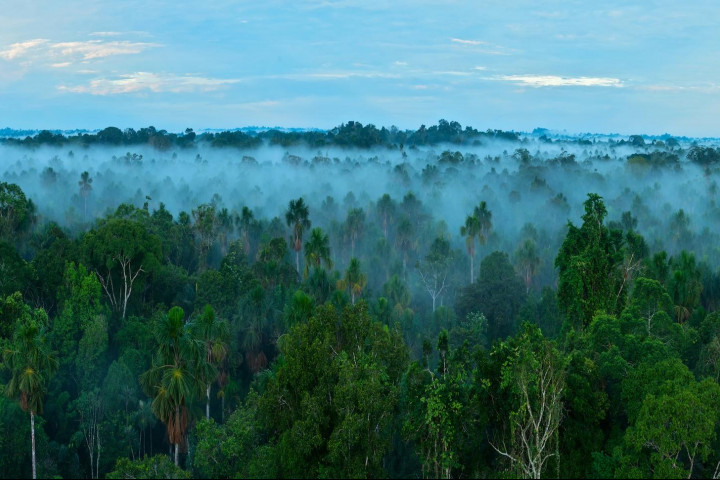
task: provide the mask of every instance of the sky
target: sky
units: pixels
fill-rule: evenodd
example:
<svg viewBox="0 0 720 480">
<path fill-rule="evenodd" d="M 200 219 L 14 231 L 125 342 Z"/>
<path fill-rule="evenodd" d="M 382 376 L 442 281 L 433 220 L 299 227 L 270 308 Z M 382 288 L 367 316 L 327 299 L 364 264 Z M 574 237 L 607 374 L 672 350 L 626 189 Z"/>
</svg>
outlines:
<svg viewBox="0 0 720 480">
<path fill-rule="evenodd" d="M 669 134 L 699 137 L 720 135 L 720 29 L 720 4 L 717 0 L 671 1 L 476 0 L 470 1 L 396 0 L 389 2 L 343 0 L 309 1 L 109 1 L 105 0 L 23 1 L 0 0 L 0 126 L 22 129 L 97 129 L 109 126 L 138 128 L 148 126 L 174 131 L 263 126 L 331 128 L 349 120 L 412 129 L 445 119 L 478 128 L 528 131 L 540 127 L 572 133 Z"/>
</svg>

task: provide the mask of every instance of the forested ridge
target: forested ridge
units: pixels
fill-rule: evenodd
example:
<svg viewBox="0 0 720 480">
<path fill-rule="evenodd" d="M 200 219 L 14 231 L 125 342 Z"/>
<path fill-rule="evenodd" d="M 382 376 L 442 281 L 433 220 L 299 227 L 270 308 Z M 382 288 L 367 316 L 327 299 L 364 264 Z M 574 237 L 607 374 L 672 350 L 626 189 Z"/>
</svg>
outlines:
<svg viewBox="0 0 720 480">
<path fill-rule="evenodd" d="M 436 125 L 403 131 L 350 122 L 328 131 L 263 131 L 172 134 L 152 127 L 67 135 L 45 131 L 23 138 L 6 138 L 0 145 L 0 382 L 0 473 L 4 478 L 60 476 L 64 478 L 487 477 L 706 478 L 720 475 L 720 191 L 720 151 L 714 139 L 554 135 L 541 129 L 531 134 L 475 129 L 442 120 Z"/>
</svg>

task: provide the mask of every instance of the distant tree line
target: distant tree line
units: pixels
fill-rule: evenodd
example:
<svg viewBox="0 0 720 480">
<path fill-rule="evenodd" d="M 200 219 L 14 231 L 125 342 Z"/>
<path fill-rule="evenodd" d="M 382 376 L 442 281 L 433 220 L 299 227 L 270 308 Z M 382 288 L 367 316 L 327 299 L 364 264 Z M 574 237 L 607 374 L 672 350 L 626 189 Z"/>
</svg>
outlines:
<svg viewBox="0 0 720 480">
<path fill-rule="evenodd" d="M 30 146 L 48 145 L 53 146 L 78 145 L 82 146 L 99 145 L 148 145 L 161 150 L 177 147 L 189 147 L 202 143 L 208 144 L 214 147 L 228 147 L 245 149 L 258 147 L 262 145 L 279 145 L 284 147 L 303 145 L 314 148 L 328 146 L 337 146 L 359 148 L 381 147 L 396 148 L 446 143 L 459 144 L 477 144 L 486 139 L 500 139 L 508 141 L 517 141 L 521 138 L 513 131 L 492 130 L 480 131 L 469 126 L 463 127 L 456 121 L 439 120 L 438 124 L 427 127 L 423 124 L 416 130 L 401 130 L 394 126 L 389 128 L 384 127 L 378 128 L 372 124 L 363 125 L 359 122 L 350 121 L 330 130 L 284 131 L 273 129 L 247 133 L 239 130 L 197 134 L 190 128 L 179 134 L 157 129 L 153 126 L 138 129 L 128 128 L 122 130 L 112 125 L 96 133 L 82 133 L 66 136 L 62 134 L 44 130 L 33 136 L 27 136 L 23 139 L 11 138 L 3 140 L 7 144 Z"/>
</svg>

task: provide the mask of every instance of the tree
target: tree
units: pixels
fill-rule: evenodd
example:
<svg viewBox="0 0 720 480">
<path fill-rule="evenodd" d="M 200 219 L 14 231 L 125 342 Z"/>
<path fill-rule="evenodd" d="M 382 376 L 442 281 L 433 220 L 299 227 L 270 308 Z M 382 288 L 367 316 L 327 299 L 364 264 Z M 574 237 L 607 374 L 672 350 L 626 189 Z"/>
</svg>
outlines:
<svg viewBox="0 0 720 480">
<path fill-rule="evenodd" d="M 246 206 L 243 207 L 240 215 L 235 217 L 235 223 L 239 230 L 246 256 L 250 254 L 250 233 L 251 229 L 256 223 L 252 210 Z"/>
<path fill-rule="evenodd" d="M 80 429 L 88 450 L 91 479 L 99 478 L 100 459 L 102 446 L 101 429 L 101 424 L 105 410 L 105 400 L 97 388 L 89 392 L 83 392 L 75 403 L 80 419 Z"/>
<path fill-rule="evenodd" d="M 206 419 L 210 420 L 210 397 L 211 385 L 217 378 L 217 368 L 225 359 L 228 352 L 229 330 L 227 322 L 223 320 L 217 319 L 215 312 L 211 306 L 206 305 L 202 313 L 193 324 L 194 328 L 193 334 L 199 341 L 203 343 L 205 352 L 205 362 L 201 365 L 206 367 L 201 376 L 202 376 L 206 385 Z"/>
<path fill-rule="evenodd" d="M 475 243 L 477 236 L 481 233 L 482 227 L 480 223 L 480 219 L 474 214 L 466 217 L 465 224 L 460 229 L 460 234 L 465 236 L 467 252 L 470 258 L 470 283 L 474 283 L 474 267 Z"/>
<path fill-rule="evenodd" d="M 480 245 L 485 245 L 492 229 L 492 212 L 489 210 L 485 201 L 481 201 L 478 206 L 474 207 L 473 215 L 477 218 L 480 228 L 478 235 L 478 238 Z"/>
<path fill-rule="evenodd" d="M 437 237 L 433 242 L 428 253 L 425 257 L 422 263 L 418 264 L 417 270 L 422 282 L 432 299 L 432 311 L 435 312 L 437 298 L 441 297 L 448 285 L 447 280 L 448 271 L 452 255 L 449 241 L 443 237 Z"/>
<path fill-rule="evenodd" d="M 481 263 L 479 275 L 477 281 L 462 290 L 456 303 L 458 314 L 462 317 L 474 311 L 480 311 L 487 317 L 489 330 L 489 340 L 503 338 L 514 333 L 516 325 L 516 319 L 525 300 L 526 296 L 524 285 L 511 264 L 508 256 L 505 252 L 495 251 L 485 257 Z"/>
<path fill-rule="evenodd" d="M 388 226 L 392 223 L 393 217 L 395 213 L 396 208 L 395 203 L 392 199 L 389 194 L 385 193 L 378 201 L 376 207 L 378 215 L 381 219 L 384 238 L 387 239 L 388 235 Z"/>
<path fill-rule="evenodd" d="M 112 308 L 116 311 L 121 313 L 121 318 L 125 319 L 129 300 L 137 283 L 141 283 L 147 275 L 155 270 L 161 257 L 161 243 L 159 238 L 147 230 L 144 225 L 139 222 L 121 218 L 111 218 L 96 230 L 92 230 L 85 235 L 83 239 L 86 255 L 94 267 L 99 280 Z"/>
<path fill-rule="evenodd" d="M 342 282 L 342 289 L 349 289 L 351 296 L 352 305 L 355 305 L 356 296 L 361 294 L 367 283 L 367 276 L 360 270 L 360 261 L 353 257 L 351 260 Z"/>
<path fill-rule="evenodd" d="M 700 298 L 703 288 L 701 273 L 697 267 L 694 254 L 688 252 L 683 250 L 678 257 L 674 257 L 670 259 L 670 266 L 671 270 L 670 277 L 668 281 L 668 292 L 673 299 L 677 320 L 681 323 L 687 320 L 700 302 Z"/>
<path fill-rule="evenodd" d="M 309 218 L 309 210 L 302 197 L 298 199 L 290 201 L 285 217 L 287 225 L 293 229 L 292 236 L 291 236 L 293 248 L 296 254 L 296 270 L 300 277 L 299 257 L 299 253 L 302 248 L 302 238 L 304 230 L 309 229 L 311 225 Z"/>
<path fill-rule="evenodd" d="M 545 339 L 537 327 L 526 324 L 508 358 L 503 362 L 500 379 L 500 389 L 506 391 L 512 402 L 512 408 L 509 420 L 510 429 L 508 439 L 500 444 L 491 443 L 492 447 L 502 456 L 508 459 L 513 467 L 525 478 L 541 479 L 547 462 L 553 457 L 559 463 L 558 452 L 555 447 L 563 413 L 563 398 L 565 387 L 565 369 L 563 356 L 552 343 Z M 496 350 L 501 350 L 503 346 L 498 346 Z"/>
<path fill-rule="evenodd" d="M 22 409 L 30 413 L 31 427 L 32 465 L 33 479 L 37 478 L 36 467 L 35 422 L 35 415 L 43 413 L 43 398 L 46 392 L 49 379 L 58 367 L 58 361 L 48 348 L 46 329 L 48 322 L 47 316 L 43 310 L 35 310 L 31 312 L 29 307 L 24 307 L 16 325 L 12 343 L 3 352 L 4 367 L 10 370 L 11 376 L 10 380 L 5 387 L 5 393 L 9 398 L 18 400 Z"/>
<path fill-rule="evenodd" d="M 202 395 L 206 386 L 202 380 L 210 375 L 201 376 L 200 371 L 204 366 L 206 352 L 203 345 L 193 334 L 193 325 L 184 323 L 184 310 L 179 307 L 173 307 L 168 313 L 165 319 L 156 324 L 155 331 L 157 349 L 150 369 L 141 375 L 140 382 L 146 394 L 153 398 L 151 406 L 153 414 L 166 425 L 170 443 L 174 445 L 174 465 L 179 466 L 179 448 L 184 441 L 188 426 L 188 403 Z"/>
<path fill-rule="evenodd" d="M 529 293 L 529 290 L 532 283 L 532 279 L 535 274 L 540 263 L 540 259 L 538 255 L 536 244 L 532 239 L 526 239 L 518 248 L 515 253 L 516 262 L 525 283 L 526 289 L 526 293 Z"/>
<path fill-rule="evenodd" d="M 356 242 L 364 230 L 365 216 L 365 211 L 361 208 L 352 208 L 348 213 L 345 226 L 346 231 L 351 243 L 351 257 L 354 257 L 354 251 Z"/>
<path fill-rule="evenodd" d="M 408 217 L 403 216 L 398 225 L 395 238 L 395 244 L 397 248 L 399 248 L 402 253 L 403 263 L 403 276 L 406 277 L 407 265 L 409 252 L 416 248 L 415 235 L 415 229 L 412 223 Z"/>
<path fill-rule="evenodd" d="M 583 225 L 579 228 L 568 222 L 568 233 L 555 260 L 555 266 L 559 269 L 558 294 L 560 308 L 575 328 L 587 326 L 597 311 L 604 311 L 611 314 L 624 305 L 624 297 L 618 293 L 621 289 L 620 273 L 622 269 L 616 268 L 621 264 L 623 257 L 621 232 L 606 228 L 603 224 L 607 212 L 601 197 L 591 192 L 584 204 L 586 213 L 582 216 Z"/>
<path fill-rule="evenodd" d="M 338 478 L 385 477 L 384 458 L 392 446 L 392 425 L 400 403 L 399 386 L 400 378 L 407 365 L 407 353 L 399 332 L 391 330 L 371 318 L 363 301 L 354 306 L 347 306 L 340 314 L 330 305 L 319 306 L 309 321 L 294 325 L 278 344 L 282 360 L 277 362 L 273 374 L 268 376 L 266 387 L 258 400 L 258 414 L 267 443 L 255 448 L 256 456 L 263 455 L 277 477 L 325 477 Z"/>
<path fill-rule="evenodd" d="M 217 232 L 218 221 L 216 217 L 216 209 L 214 205 L 210 204 L 203 204 L 192 210 L 192 214 L 194 222 L 193 228 L 198 238 L 199 254 L 201 265 L 204 268 L 207 264 L 207 256 L 214 243 Z"/>
<path fill-rule="evenodd" d="M 333 269 L 333 263 L 330 254 L 330 247 L 329 236 L 322 231 L 322 229 L 316 227 L 311 230 L 310 238 L 305 244 L 305 276 L 307 277 L 309 271 L 309 267 L 319 268 L 323 263 L 327 269 Z"/>
<path fill-rule="evenodd" d="M 119 458 L 113 471 L 107 474 L 107 479 L 116 479 L 120 480 L 131 479 L 187 479 L 191 478 L 190 473 L 183 470 L 171 462 L 166 455 L 161 454 L 150 457 L 150 456 L 136 460 L 132 460 L 125 458 Z"/>
<path fill-rule="evenodd" d="M 18 185 L 11 183 L 0 182 L 0 238 L 10 241 L 14 240 L 14 235 L 18 232 L 24 230 L 33 220 L 35 208 L 31 200 L 27 199 L 23 191 Z"/>
<path fill-rule="evenodd" d="M 465 456 L 465 445 L 471 444 L 471 437 L 478 438 L 487 417 L 481 412 L 476 410 L 472 397 L 477 395 L 475 388 L 482 390 L 486 385 L 486 381 L 476 376 L 479 370 L 473 369 L 467 348 L 451 349 L 448 332 L 444 330 L 439 334 L 437 346 L 438 360 L 436 369 L 430 369 L 429 358 L 432 348 L 427 340 L 423 346 L 423 361 L 411 363 L 403 383 L 406 389 L 405 395 L 408 400 L 408 412 L 403 428 L 403 436 L 414 442 L 422 465 L 423 476 L 429 478 L 444 478 L 463 477 L 471 459 Z M 473 451 L 471 455 L 476 456 L 478 451 Z"/>
<path fill-rule="evenodd" d="M 80 188 L 80 194 L 83 198 L 84 202 L 84 211 L 83 222 L 86 222 L 87 212 L 87 198 L 90 194 L 92 190 L 92 179 L 88 171 L 84 171 L 81 175 L 80 180 L 78 184 Z"/>
</svg>

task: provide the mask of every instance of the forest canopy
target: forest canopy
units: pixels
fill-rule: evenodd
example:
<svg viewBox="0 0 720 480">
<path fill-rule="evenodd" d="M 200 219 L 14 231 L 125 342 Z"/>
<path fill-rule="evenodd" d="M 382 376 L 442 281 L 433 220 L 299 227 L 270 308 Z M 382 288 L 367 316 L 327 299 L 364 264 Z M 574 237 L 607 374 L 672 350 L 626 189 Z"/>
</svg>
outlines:
<svg viewBox="0 0 720 480">
<path fill-rule="evenodd" d="M 720 467 L 720 257 L 719 152 L 717 140 L 630 135 L 567 135 L 540 129 L 528 134 L 475 129 L 442 120 L 436 125 L 408 131 L 349 122 L 331 130 L 256 129 L 203 133 L 109 127 L 94 133 L 45 132 L 2 139 L 0 146 L 0 345 L 2 352 L 0 419 L 0 474 L 6 478 L 61 476 L 74 478 L 399 477 L 712 477 Z"/>
</svg>

